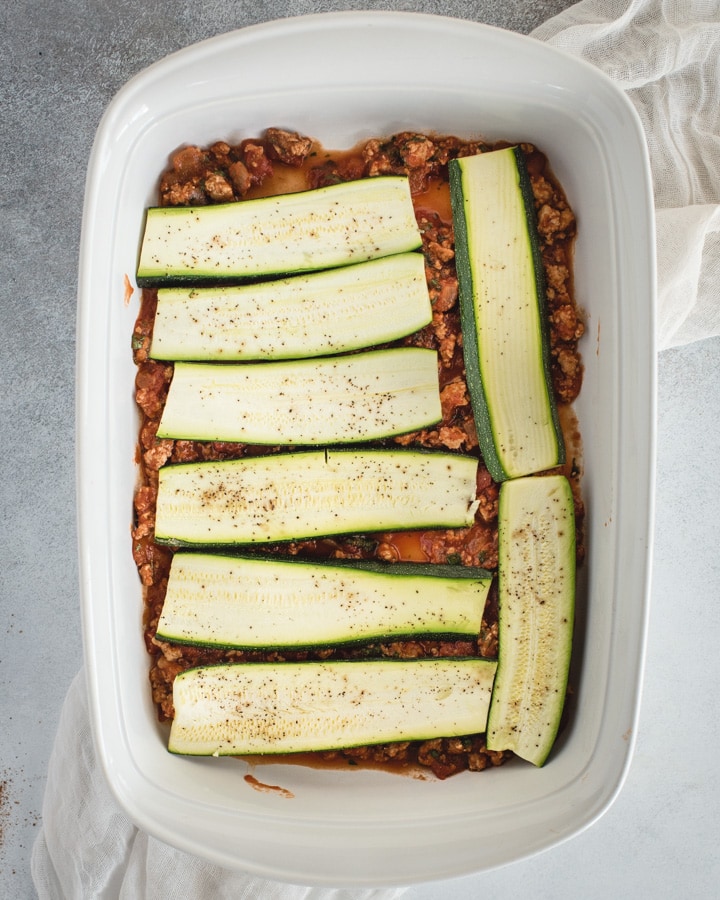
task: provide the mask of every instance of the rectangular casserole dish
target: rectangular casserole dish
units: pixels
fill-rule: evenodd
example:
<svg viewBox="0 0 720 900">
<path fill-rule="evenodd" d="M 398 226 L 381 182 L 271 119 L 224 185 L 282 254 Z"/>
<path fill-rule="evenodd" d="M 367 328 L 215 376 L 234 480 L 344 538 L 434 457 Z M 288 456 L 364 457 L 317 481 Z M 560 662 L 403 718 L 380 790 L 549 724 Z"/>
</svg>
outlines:
<svg viewBox="0 0 720 900">
<path fill-rule="evenodd" d="M 655 416 L 654 243 L 651 183 L 640 122 L 626 97 L 598 71 L 531 39 L 466 21 L 399 13 L 341 13 L 278 21 L 223 35 L 174 54 L 134 78 L 114 99 L 100 124 L 88 170 L 79 277 L 77 393 L 79 538 L 84 641 L 95 742 L 112 791 L 135 823 L 163 841 L 227 867 L 294 882 L 341 885 L 401 884 L 458 876 L 493 868 L 547 849 L 587 828 L 608 808 L 621 786 L 630 760 L 638 711 L 645 637 L 652 515 Z M 287 793 L 254 791 L 245 780 L 248 764 L 230 759 L 189 759 L 168 755 L 166 729 L 158 724 L 148 685 L 148 658 L 142 642 L 142 593 L 130 546 L 137 432 L 130 339 L 139 301 L 134 275 L 145 207 L 154 203 L 157 180 L 171 152 L 186 143 L 236 142 L 273 124 L 315 136 L 328 148 L 351 147 L 363 138 L 406 130 L 533 142 L 546 153 L 579 221 L 574 263 L 576 298 L 586 314 L 584 387 L 576 406 L 584 448 L 587 559 L 580 573 L 570 721 L 544 769 L 515 761 L 494 771 L 460 774 L 443 783 L 370 771 L 336 771 L 281 765 L 256 770 L 259 780 L 281 786 Z"/>
</svg>

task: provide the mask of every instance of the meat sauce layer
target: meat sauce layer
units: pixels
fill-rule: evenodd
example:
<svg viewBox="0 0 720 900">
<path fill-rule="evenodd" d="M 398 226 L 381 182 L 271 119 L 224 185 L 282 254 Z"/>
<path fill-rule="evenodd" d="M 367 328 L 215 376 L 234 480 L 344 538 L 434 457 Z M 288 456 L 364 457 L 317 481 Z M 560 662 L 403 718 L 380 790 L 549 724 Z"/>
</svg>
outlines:
<svg viewBox="0 0 720 900">
<path fill-rule="evenodd" d="M 271 127 L 262 137 L 233 145 L 220 141 L 208 147 L 186 146 L 176 152 L 159 181 L 158 206 L 194 206 L 238 201 L 381 175 L 408 175 L 420 234 L 433 313 L 431 324 L 397 343 L 435 349 L 439 355 L 442 421 L 433 427 L 378 444 L 448 449 L 480 457 L 464 369 L 447 167 L 448 160 L 509 145 L 408 132 L 366 141 L 349 151 L 335 152 L 324 149 L 309 137 Z M 194 666 L 224 662 L 359 658 L 414 658 L 440 656 L 497 657 L 497 594 L 492 585 L 479 634 L 472 640 L 408 640 L 369 644 L 358 647 L 275 652 L 220 650 L 174 644 L 156 639 L 156 630 L 163 603 L 173 549 L 154 543 L 154 521 L 159 469 L 166 464 L 235 458 L 284 450 L 233 443 L 159 439 L 156 435 L 174 366 L 149 357 L 157 292 L 144 288 L 132 343 L 136 367 L 136 400 L 141 417 L 138 450 L 140 477 L 134 503 L 133 554 L 142 583 L 145 597 L 144 640 L 150 659 L 150 685 L 161 722 L 173 718 L 172 684 L 176 674 Z M 576 220 L 544 154 L 530 144 L 521 144 L 532 183 L 546 280 L 552 381 L 568 450 L 565 471 L 575 494 L 579 562 L 583 559 L 580 441 L 571 405 L 581 389 L 582 366 L 577 344 L 585 329 L 572 290 L 572 249 Z M 260 552 L 311 558 L 425 562 L 497 568 L 497 520 L 498 488 L 480 459 L 477 484 L 478 509 L 473 525 L 467 528 L 352 535 L 266 546 Z M 395 770 L 425 768 L 441 779 L 466 769 L 477 771 L 504 763 L 512 753 L 487 751 L 483 734 L 418 742 L 399 742 L 302 756 L 303 763 L 378 766 Z"/>
</svg>

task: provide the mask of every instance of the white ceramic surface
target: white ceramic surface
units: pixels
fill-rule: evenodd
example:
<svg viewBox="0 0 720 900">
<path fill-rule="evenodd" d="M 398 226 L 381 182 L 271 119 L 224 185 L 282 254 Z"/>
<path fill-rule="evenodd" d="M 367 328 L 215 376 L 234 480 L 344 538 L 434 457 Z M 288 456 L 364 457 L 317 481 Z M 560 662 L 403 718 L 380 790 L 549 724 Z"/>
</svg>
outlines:
<svg viewBox="0 0 720 900">
<path fill-rule="evenodd" d="M 654 277 L 652 197 L 641 127 L 627 99 L 597 71 L 528 38 L 464 21 L 398 13 L 342 13 L 279 21 L 227 34 L 173 55 L 140 74 L 116 95 L 99 128 L 88 173 L 80 262 L 77 407 L 80 561 L 85 648 L 97 745 L 114 794 L 136 823 L 164 841 L 225 865 L 289 881 L 361 885 L 418 882 L 481 871 L 536 853 L 579 833 L 605 812 L 622 784 L 633 747 L 644 651 L 652 516 L 655 418 Z M 581 578 L 573 676 L 574 700 L 570 724 L 543 770 L 518 762 L 483 774 L 465 773 L 441 783 L 363 771 L 334 772 L 282 765 L 257 769 L 258 779 L 286 788 L 294 798 L 255 791 L 243 780 L 248 765 L 234 760 L 202 760 L 171 757 L 151 703 L 147 681 L 148 661 L 141 638 L 142 595 L 129 546 L 137 428 L 130 340 L 140 292 L 126 300 L 126 275 L 132 284 L 143 215 L 170 153 L 180 145 L 252 136 L 272 124 L 317 136 L 328 147 L 350 147 L 362 138 L 406 129 L 532 141 L 546 151 L 577 215 L 576 293 L 587 314 L 584 388 L 576 407 L 584 440 L 588 557 Z"/>
</svg>

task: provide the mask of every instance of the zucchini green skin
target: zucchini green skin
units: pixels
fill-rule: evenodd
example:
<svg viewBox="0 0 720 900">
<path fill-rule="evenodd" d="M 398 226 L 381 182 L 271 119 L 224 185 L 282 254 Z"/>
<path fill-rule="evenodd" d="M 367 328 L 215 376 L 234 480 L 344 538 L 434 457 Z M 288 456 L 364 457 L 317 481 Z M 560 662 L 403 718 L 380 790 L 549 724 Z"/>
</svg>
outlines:
<svg viewBox="0 0 720 900">
<path fill-rule="evenodd" d="M 459 454 L 398 449 L 325 449 L 220 461 L 169 465 L 160 469 L 155 528 L 156 541 L 177 546 L 210 546 L 270 543 L 331 535 L 432 527 L 466 527 L 472 524 L 478 503 L 476 496 L 477 459 Z"/>
<path fill-rule="evenodd" d="M 390 568 L 395 578 L 423 576 L 421 577 L 457 580 L 461 579 L 491 581 L 494 576 L 492 571 L 479 566 L 469 566 L 453 563 L 444 564 L 403 561 L 389 563 L 376 560 L 334 559 L 319 559 L 312 561 L 314 565 L 321 566 L 325 565 L 337 568 L 347 568 L 383 574 L 387 574 Z"/>
<path fill-rule="evenodd" d="M 432 320 L 432 309 L 426 281 L 423 254 L 408 252 L 367 262 L 294 277 L 234 286 L 159 289 L 150 354 L 154 359 L 221 362 L 307 358 L 357 350 L 397 340 L 426 326 Z"/>
<path fill-rule="evenodd" d="M 228 279 L 239 280 L 332 268 L 418 249 L 422 243 L 415 216 L 407 178 L 403 176 L 383 176 L 338 184 L 312 190 L 250 200 L 199 207 L 152 207 L 147 212 L 136 275 L 137 285 L 143 287 L 221 282 Z"/>
<path fill-rule="evenodd" d="M 553 468 L 565 462 L 565 447 L 552 385 L 545 282 L 532 189 L 521 149 L 514 147 L 450 161 L 449 172 L 466 374 L 481 450 L 488 470 L 496 482 Z M 494 237 L 502 227 L 503 239 L 498 250 L 485 238 Z M 485 173 L 487 161 L 498 170 Z M 518 291 L 517 279 L 524 279 L 524 285 Z"/>
<path fill-rule="evenodd" d="M 213 555 L 198 553 L 176 553 L 173 557 L 164 604 L 157 629 L 158 638 L 180 644 L 245 649 L 300 648 L 357 644 L 417 637 L 476 638 L 479 632 L 492 576 L 486 570 L 452 566 L 387 564 L 370 566 L 348 560 L 344 565 L 293 558 Z"/>
<path fill-rule="evenodd" d="M 509 750 L 538 766 L 542 766 L 550 753 L 558 731 L 566 695 L 572 649 L 575 602 L 575 578 L 576 560 L 574 504 L 571 486 L 562 474 L 515 479 L 501 485 L 499 504 L 498 593 L 498 667 L 488 720 L 487 747 L 492 750 Z"/>
<path fill-rule="evenodd" d="M 442 417 L 437 355 L 436 350 L 414 347 L 397 347 L 317 359 L 230 364 L 177 362 L 156 436 L 165 438 L 236 442 L 275 446 L 321 445 L 361 443 L 413 432 L 437 423 Z"/>
<path fill-rule="evenodd" d="M 291 663 L 255 663 L 200 667 L 178 674 L 173 685 L 174 714 L 168 746 L 170 753 L 212 756 L 309 752 L 408 740 L 420 740 L 484 732 L 496 662 L 475 658 L 437 658 L 414 660 L 357 660 Z"/>
</svg>

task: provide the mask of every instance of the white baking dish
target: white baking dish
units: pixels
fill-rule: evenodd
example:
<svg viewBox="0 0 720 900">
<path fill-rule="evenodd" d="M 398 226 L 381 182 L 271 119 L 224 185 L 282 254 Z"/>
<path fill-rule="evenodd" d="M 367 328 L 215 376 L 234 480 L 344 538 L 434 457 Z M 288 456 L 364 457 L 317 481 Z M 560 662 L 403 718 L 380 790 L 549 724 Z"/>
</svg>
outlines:
<svg viewBox="0 0 720 900">
<path fill-rule="evenodd" d="M 80 553 L 85 648 L 96 742 L 113 793 L 135 822 L 162 840 L 227 866 L 290 881 L 348 885 L 406 883 L 466 874 L 504 864 L 553 846 L 584 829 L 606 810 L 621 786 L 631 755 L 638 709 L 647 607 L 654 464 L 654 239 L 650 178 L 641 127 L 627 99 L 600 73 L 533 40 L 465 21 L 397 13 L 343 13 L 286 20 L 230 33 L 175 54 L 138 75 L 115 97 L 100 126 L 89 166 L 80 263 L 77 408 Z M 577 215 L 576 290 L 587 315 L 584 386 L 577 408 L 584 444 L 588 558 L 581 577 L 573 681 L 572 718 L 543 769 L 518 762 L 486 773 L 466 773 L 442 782 L 364 771 L 324 771 L 282 764 L 257 771 L 259 780 L 281 786 L 294 796 L 254 791 L 244 779 L 248 766 L 235 760 L 198 760 L 170 756 L 151 702 L 141 628 L 142 596 L 130 544 L 137 425 L 130 338 L 140 298 L 136 289 L 130 297 L 144 207 L 154 202 L 157 177 L 178 145 L 255 135 L 271 125 L 301 130 L 333 148 L 353 146 L 360 138 L 407 129 L 533 142 L 546 151 Z"/>
</svg>

